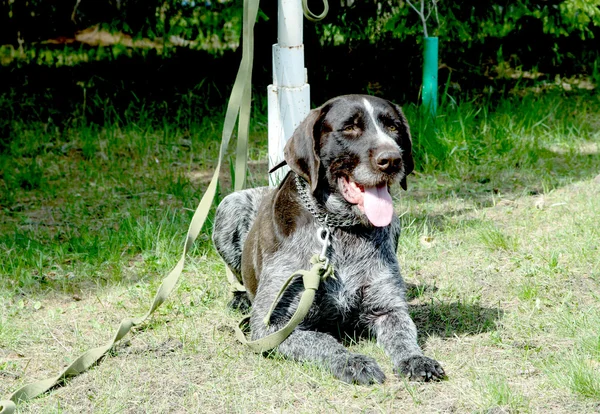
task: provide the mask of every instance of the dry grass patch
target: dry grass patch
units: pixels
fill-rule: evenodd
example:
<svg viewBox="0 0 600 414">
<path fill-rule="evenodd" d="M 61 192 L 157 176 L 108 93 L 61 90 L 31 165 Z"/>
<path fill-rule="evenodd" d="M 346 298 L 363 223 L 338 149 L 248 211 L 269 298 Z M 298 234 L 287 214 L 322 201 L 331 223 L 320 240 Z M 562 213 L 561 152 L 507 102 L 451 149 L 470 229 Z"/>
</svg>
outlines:
<svg viewBox="0 0 600 414">
<path fill-rule="evenodd" d="M 232 329 L 240 315 L 225 310 L 228 294 L 222 267 L 212 252 L 192 258 L 175 296 L 159 309 L 158 314 L 94 368 L 43 397 L 21 406 L 22 412 L 170 412 L 496 412 L 591 412 L 598 409 L 600 394 L 600 301 L 598 296 L 600 279 L 598 223 L 600 216 L 600 186 L 587 180 L 545 194 L 545 206 L 536 205 L 536 196 L 515 197 L 512 201 L 481 208 L 458 199 L 424 203 L 429 212 L 439 212 L 437 224 L 408 222 L 398 251 L 410 289 L 411 310 L 427 353 L 443 363 L 450 377 L 445 382 L 430 384 L 410 383 L 396 377 L 384 353 L 372 342 L 363 339 L 350 347 L 378 358 L 388 377 L 385 385 L 366 387 L 340 383 L 319 367 L 280 359 L 277 355 L 265 358 L 256 355 L 236 342 Z M 44 293 L 3 299 L 0 335 L 2 355 L 0 391 L 4 394 L 27 382 L 54 374 L 80 352 L 107 341 L 122 317 L 142 314 L 160 280 L 137 276 L 131 281 L 76 295 Z M 419 215 L 424 204 L 404 194 L 398 204 L 398 211 L 406 211 L 403 221 Z M 428 231 L 429 245 L 421 243 L 423 232 Z"/>
<path fill-rule="evenodd" d="M 409 290 L 410 308 L 426 353 L 441 362 L 449 375 L 447 382 L 420 384 L 395 377 L 389 360 L 374 342 L 364 339 L 348 346 L 376 358 L 388 376 L 385 384 L 367 387 L 342 384 L 318 366 L 256 355 L 236 342 L 233 329 L 241 315 L 226 310 L 229 293 L 222 264 L 215 255 L 207 233 L 202 233 L 189 257 L 184 276 L 172 297 L 96 366 L 40 398 L 20 406 L 22 413 L 53 413 L 322 412 L 584 413 L 600 411 L 600 191 L 598 142 L 598 97 L 592 96 L 569 99 L 551 96 L 482 106 L 475 102 L 448 106 L 438 120 L 437 140 L 430 141 L 415 119 L 416 109 L 406 108 L 414 133 L 420 172 L 409 178 L 409 192 L 397 192 L 395 200 L 403 225 L 398 255 Z M 25 383 L 54 375 L 81 353 L 108 341 L 122 318 L 144 315 L 161 281 L 179 258 L 185 232 L 216 151 L 217 124 L 208 119 L 200 130 L 155 128 L 151 122 L 49 132 L 31 125 L 22 125 L 21 139 L 0 156 L 0 396 L 4 397 Z M 255 136 L 251 185 L 264 184 L 265 141 Z"/>
</svg>

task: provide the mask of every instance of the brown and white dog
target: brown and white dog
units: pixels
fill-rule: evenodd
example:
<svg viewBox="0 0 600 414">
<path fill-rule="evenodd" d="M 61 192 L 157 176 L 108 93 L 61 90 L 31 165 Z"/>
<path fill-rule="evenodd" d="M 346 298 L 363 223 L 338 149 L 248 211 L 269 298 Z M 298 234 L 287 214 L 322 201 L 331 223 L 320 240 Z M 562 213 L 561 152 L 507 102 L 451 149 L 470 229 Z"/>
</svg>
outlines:
<svg viewBox="0 0 600 414">
<path fill-rule="evenodd" d="M 268 327 L 263 320 L 285 280 L 296 270 L 310 268 L 309 259 L 323 247 L 317 229 L 328 226 L 332 234 L 326 255 L 335 270 L 335 277 L 322 282 L 312 306 L 303 322 L 277 348 L 277 352 L 295 360 L 317 362 L 325 366 L 338 378 L 347 382 L 365 384 L 384 381 L 385 375 L 373 358 L 349 352 L 337 339 L 344 332 L 370 332 L 390 357 L 397 374 L 416 380 L 438 380 L 446 375 L 438 362 L 423 355 L 417 341 L 416 328 L 408 313 L 404 286 L 396 255 L 400 225 L 393 208 L 390 186 L 397 182 L 406 190 L 406 177 L 414 168 L 409 127 L 400 107 L 380 98 L 364 95 L 339 96 L 311 111 L 285 146 L 285 159 L 291 170 L 277 189 L 259 188 L 236 192 L 224 198 L 216 213 L 213 236 L 216 249 L 248 292 L 236 295 L 229 306 L 241 308 L 251 307 L 250 329 L 253 340 L 264 337 L 285 325 L 296 309 L 303 288 L 300 280 L 291 284 L 275 309 Z"/>
</svg>

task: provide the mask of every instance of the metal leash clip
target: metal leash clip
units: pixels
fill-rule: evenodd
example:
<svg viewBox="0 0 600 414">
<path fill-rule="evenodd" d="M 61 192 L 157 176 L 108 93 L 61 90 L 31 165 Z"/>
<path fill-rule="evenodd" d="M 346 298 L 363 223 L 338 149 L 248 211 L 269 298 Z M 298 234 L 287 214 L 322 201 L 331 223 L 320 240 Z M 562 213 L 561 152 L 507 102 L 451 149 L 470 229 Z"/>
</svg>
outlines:
<svg viewBox="0 0 600 414">
<path fill-rule="evenodd" d="M 320 260 L 324 261 L 323 269 L 328 267 L 329 263 L 329 259 L 326 254 L 327 250 L 330 245 L 330 228 L 323 226 L 318 228 L 317 233 L 318 238 L 323 245 L 319 258 Z"/>
</svg>

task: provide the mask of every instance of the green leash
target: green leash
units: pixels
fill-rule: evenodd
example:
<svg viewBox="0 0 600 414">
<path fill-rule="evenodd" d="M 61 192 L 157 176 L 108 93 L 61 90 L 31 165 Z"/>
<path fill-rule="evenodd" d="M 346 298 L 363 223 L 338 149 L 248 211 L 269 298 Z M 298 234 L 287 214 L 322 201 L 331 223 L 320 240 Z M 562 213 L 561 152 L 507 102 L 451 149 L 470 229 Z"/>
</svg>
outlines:
<svg viewBox="0 0 600 414">
<path fill-rule="evenodd" d="M 245 333 L 249 331 L 249 324 L 250 316 L 245 317 L 235 329 L 237 339 L 242 343 L 250 347 L 254 352 L 261 353 L 268 351 L 275 348 L 283 342 L 302 321 L 306 316 L 314 301 L 315 295 L 320 283 L 320 281 L 330 277 L 335 279 L 334 270 L 327 257 L 327 251 L 331 243 L 330 241 L 331 231 L 327 223 L 327 217 L 325 217 L 323 225 L 317 231 L 317 235 L 322 245 L 321 254 L 316 254 L 311 257 L 310 261 L 313 265 L 309 271 L 303 270 L 299 270 L 294 273 L 285 281 L 265 317 L 264 322 L 267 327 L 270 323 L 270 319 L 277 305 L 285 292 L 293 280 L 297 276 L 302 276 L 305 291 L 302 294 L 296 310 L 286 325 L 279 330 L 265 337 L 252 341 L 247 341 Z M 226 269 L 231 272 L 226 265 Z"/>
<path fill-rule="evenodd" d="M 119 341 L 135 326 L 143 324 L 168 297 L 176 285 L 184 266 L 186 256 L 205 223 L 216 193 L 218 179 L 224 155 L 231 139 L 236 122 L 239 118 L 238 129 L 238 140 L 236 150 L 235 180 L 234 187 L 236 191 L 244 188 L 246 175 L 251 98 L 251 79 L 253 62 L 254 40 L 253 32 L 257 17 L 260 0 L 244 0 L 243 8 L 242 59 L 228 104 L 224 124 L 217 166 L 208 187 L 195 212 L 188 230 L 181 258 L 161 284 L 147 313 L 141 317 L 124 319 L 111 340 L 102 346 L 89 350 L 80 356 L 55 377 L 49 378 L 25 385 L 18 389 L 6 400 L 0 400 L 0 414 L 14 414 L 17 403 L 30 400 L 63 383 L 67 378 L 77 376 L 95 364 Z M 316 21 L 324 18 L 328 9 L 327 0 L 324 0 L 324 13 L 315 16 L 306 5 L 306 0 L 303 0 L 303 10 L 309 20 Z M 312 291 L 311 304 L 318 284 L 313 290 L 314 283 L 311 276 L 305 292 Z M 237 289 L 244 289 L 238 281 Z M 232 274 L 230 280 L 236 279 Z M 278 345 L 281 341 L 269 349 Z"/>
<path fill-rule="evenodd" d="M 294 278 L 301 275 L 305 291 L 302 294 L 296 310 L 286 325 L 279 330 L 265 337 L 252 341 L 248 341 L 245 334 L 248 330 L 249 326 L 249 316 L 245 317 L 235 329 L 236 337 L 239 341 L 247 346 L 257 353 L 262 353 L 275 348 L 282 343 L 301 322 L 306 316 L 313 302 L 321 281 L 329 277 L 334 277 L 334 273 L 333 268 L 323 256 L 316 254 L 310 259 L 313 265 L 309 271 L 303 270 L 299 270 L 290 276 L 281 288 L 268 313 L 264 320 L 265 325 L 269 325 L 271 316 L 275 308 L 286 290 Z"/>
<path fill-rule="evenodd" d="M 90 368 L 135 326 L 140 325 L 165 301 L 174 288 L 184 267 L 186 255 L 196 239 L 206 220 L 216 193 L 218 178 L 224 156 L 232 136 L 236 121 L 239 115 L 236 169 L 235 188 L 243 188 L 246 172 L 247 152 L 251 95 L 251 81 L 254 25 L 256 21 L 259 4 L 259 0 L 244 0 L 243 56 L 235 81 L 228 105 L 222 135 L 222 139 L 217 166 L 208 187 L 195 212 L 188 230 L 182 255 L 179 261 L 163 281 L 158 290 L 151 306 L 147 313 L 141 317 L 124 319 L 111 340 L 103 346 L 89 350 L 75 360 L 57 376 L 26 385 L 18 389 L 5 401 L 0 401 L 0 414 L 13 414 L 17 403 L 33 399 L 58 385 L 62 385 L 67 378 L 76 376 Z"/>
<path fill-rule="evenodd" d="M 312 12 L 309 8 L 307 4 L 308 0 L 302 0 L 302 6 L 305 17 L 309 20 L 313 22 L 316 22 L 324 19 L 328 13 L 329 9 L 328 0 L 323 0 L 323 11 L 321 14 L 317 15 Z"/>
</svg>

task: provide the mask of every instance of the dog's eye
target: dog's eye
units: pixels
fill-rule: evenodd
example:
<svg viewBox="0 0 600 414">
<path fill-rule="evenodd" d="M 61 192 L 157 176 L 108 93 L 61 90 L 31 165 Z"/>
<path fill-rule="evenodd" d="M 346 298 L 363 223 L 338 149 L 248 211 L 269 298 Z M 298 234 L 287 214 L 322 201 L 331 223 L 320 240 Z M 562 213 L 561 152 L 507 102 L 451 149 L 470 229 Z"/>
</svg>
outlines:
<svg viewBox="0 0 600 414">
<path fill-rule="evenodd" d="M 399 129 L 394 125 L 390 125 L 386 128 L 391 132 L 395 132 Z"/>
<path fill-rule="evenodd" d="M 345 132 L 352 132 L 356 130 L 356 125 L 348 125 L 343 128 L 344 133 Z"/>
</svg>

